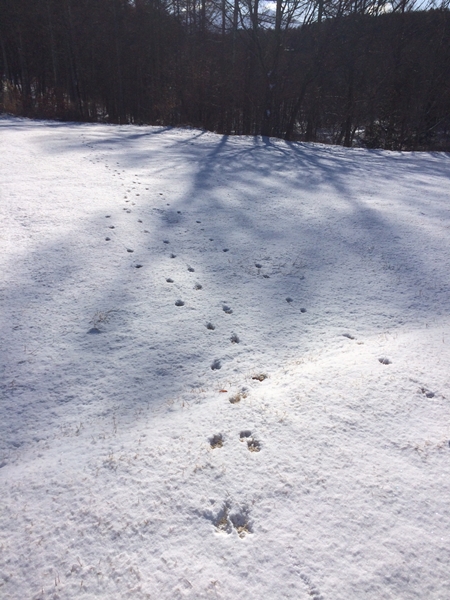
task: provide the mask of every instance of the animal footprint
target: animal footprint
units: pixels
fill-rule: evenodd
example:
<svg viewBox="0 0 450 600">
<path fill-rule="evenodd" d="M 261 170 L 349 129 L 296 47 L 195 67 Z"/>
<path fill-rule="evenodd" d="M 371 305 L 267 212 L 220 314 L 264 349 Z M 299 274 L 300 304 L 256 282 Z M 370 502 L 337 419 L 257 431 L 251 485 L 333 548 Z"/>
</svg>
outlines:
<svg viewBox="0 0 450 600">
<path fill-rule="evenodd" d="M 185 302 L 184 304 L 184 301 L 180 300 L 176 300 L 175 303 L 176 306 L 184 306 Z"/>
<path fill-rule="evenodd" d="M 200 290 L 202 289 L 202 285 L 198 283 L 196 283 L 194 287 L 195 290 Z"/>
<path fill-rule="evenodd" d="M 251 525 L 249 512 L 247 507 L 241 508 L 237 507 L 233 510 L 228 501 L 223 506 L 219 513 L 213 521 L 217 531 L 222 533 L 231 534 L 234 529 L 240 538 L 244 538 L 247 534 L 251 534 L 253 530 Z"/>
<path fill-rule="evenodd" d="M 169 278 L 168 279 L 167 277 L 166 282 L 171 283 L 175 282 L 174 281 L 173 279 Z"/>
<path fill-rule="evenodd" d="M 189 266 L 187 270 L 190 272 L 195 272 L 195 269 Z"/>
<path fill-rule="evenodd" d="M 239 343 L 240 341 L 240 340 L 237 334 L 233 333 L 231 337 L 230 336 L 230 340 L 233 344 L 235 343 Z"/>
<path fill-rule="evenodd" d="M 250 438 L 252 434 L 253 433 L 249 430 L 244 430 L 240 432 L 240 441 L 244 441 L 246 438 Z"/>
<path fill-rule="evenodd" d="M 293 301 L 294 300 L 290 297 L 287 297 L 286 300 L 288 303 L 292 303 Z"/>
<path fill-rule="evenodd" d="M 176 259 L 176 255 L 172 253 L 170 256 L 170 258 L 174 259 L 175 257 Z"/>
<path fill-rule="evenodd" d="M 211 448 L 214 449 L 223 447 L 223 438 L 222 434 L 219 433 L 211 437 L 209 440 Z"/>
<path fill-rule="evenodd" d="M 221 361 L 219 359 L 215 359 L 211 365 L 211 369 L 213 370 L 217 370 L 221 369 Z"/>
<path fill-rule="evenodd" d="M 215 330 L 215 326 L 210 322 L 209 322 L 206 324 L 206 328 L 210 330 Z"/>
<path fill-rule="evenodd" d="M 249 451 L 254 452 L 260 452 L 261 447 L 260 442 L 254 439 L 252 439 L 247 441 L 247 444 Z"/>
<path fill-rule="evenodd" d="M 392 361 L 389 359 L 385 357 L 382 357 L 378 359 L 381 364 L 387 365 L 391 364 Z"/>
<path fill-rule="evenodd" d="M 345 334 L 341 334 L 345 337 L 351 340 L 354 340 L 355 338 L 354 336 L 348 333 L 343 333 Z"/>
<path fill-rule="evenodd" d="M 242 442 L 246 441 L 247 443 L 248 450 L 252 452 L 259 452 L 261 449 L 261 445 L 259 441 L 252 436 L 252 432 L 248 430 L 245 430 L 240 432 L 240 441 Z"/>
<path fill-rule="evenodd" d="M 268 377 L 266 374 L 262 373 L 260 374 L 259 374 L 252 376 L 252 380 L 256 380 L 261 382 L 268 378 Z"/>
<path fill-rule="evenodd" d="M 232 530 L 232 524 L 229 518 L 229 512 L 230 508 L 226 502 L 213 522 L 218 532 L 222 532 L 225 533 L 230 534 Z"/>
<path fill-rule="evenodd" d="M 422 387 L 420 391 L 428 398 L 433 398 L 435 395 L 435 393 L 423 387 Z"/>
<path fill-rule="evenodd" d="M 244 538 L 248 534 L 252 533 L 252 529 L 249 520 L 249 516 L 248 512 L 245 508 L 244 510 L 234 513 L 230 514 L 230 518 L 232 525 L 236 531 L 240 538 Z"/>
<path fill-rule="evenodd" d="M 247 398 L 247 394 L 245 390 L 244 390 L 240 392 L 229 398 L 229 402 L 232 404 L 236 404 L 238 403 L 243 399 Z M 245 433 L 249 433 L 250 435 L 250 432 L 245 432 Z M 241 437 L 243 432 L 242 433 L 241 431 Z"/>
<path fill-rule="evenodd" d="M 226 305 L 223 305 L 222 310 L 223 308 L 223 311 L 227 314 L 232 314 L 232 312 L 233 312 L 231 308 Z"/>
</svg>

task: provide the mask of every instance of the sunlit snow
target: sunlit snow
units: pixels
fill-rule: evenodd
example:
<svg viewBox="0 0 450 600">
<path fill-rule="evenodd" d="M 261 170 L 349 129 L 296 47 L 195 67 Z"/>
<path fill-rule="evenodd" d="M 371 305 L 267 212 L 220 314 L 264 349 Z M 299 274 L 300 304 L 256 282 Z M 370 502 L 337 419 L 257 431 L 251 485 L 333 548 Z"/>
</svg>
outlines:
<svg viewBox="0 0 450 600">
<path fill-rule="evenodd" d="M 396 153 L 287 142 L 273 139 L 223 136 L 192 129 L 39 122 L 7 117 L 0 119 L 0 258 L 1 396 L 0 597 L 7 599 L 195 599 L 434 600 L 450 598 L 450 156 L 440 153 Z"/>
</svg>

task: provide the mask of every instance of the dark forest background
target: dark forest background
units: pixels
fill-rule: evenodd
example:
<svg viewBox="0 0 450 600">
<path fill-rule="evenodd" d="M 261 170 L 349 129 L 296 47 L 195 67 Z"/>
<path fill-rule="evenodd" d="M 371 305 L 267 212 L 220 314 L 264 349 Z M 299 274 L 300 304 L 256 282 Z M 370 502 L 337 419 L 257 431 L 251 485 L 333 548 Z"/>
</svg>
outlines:
<svg viewBox="0 0 450 600">
<path fill-rule="evenodd" d="M 257 0 L 0 0 L 0 111 L 30 117 L 119 123 L 189 125 L 227 134 L 271 135 L 291 140 L 322 141 L 348 146 L 357 145 L 398 150 L 450 150 L 450 11 L 444 6 L 419 10 L 408 0 L 297 0 L 278 0 L 270 4 Z"/>
</svg>

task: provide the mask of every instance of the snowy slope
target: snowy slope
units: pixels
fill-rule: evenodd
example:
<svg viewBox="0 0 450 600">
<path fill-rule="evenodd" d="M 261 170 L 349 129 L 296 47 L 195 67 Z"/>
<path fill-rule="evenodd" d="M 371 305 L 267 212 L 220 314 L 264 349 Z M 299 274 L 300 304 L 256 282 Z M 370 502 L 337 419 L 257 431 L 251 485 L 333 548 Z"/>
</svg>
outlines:
<svg viewBox="0 0 450 600">
<path fill-rule="evenodd" d="M 1 331 L 0 478 L 0 598 L 10 599 L 64 599 L 181 598 L 359 600 L 450 599 L 450 348 L 450 156 L 357 150 L 256 138 L 233 138 L 195 130 L 41 122 L 0 118 L 0 327 Z"/>
</svg>

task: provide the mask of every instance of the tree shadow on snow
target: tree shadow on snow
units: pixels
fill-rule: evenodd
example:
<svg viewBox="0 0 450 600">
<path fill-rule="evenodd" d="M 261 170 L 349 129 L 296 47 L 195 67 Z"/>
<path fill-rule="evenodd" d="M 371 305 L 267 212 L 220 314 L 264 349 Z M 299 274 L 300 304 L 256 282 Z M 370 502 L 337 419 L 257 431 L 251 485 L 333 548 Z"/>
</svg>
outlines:
<svg viewBox="0 0 450 600">
<path fill-rule="evenodd" d="M 291 143 L 263 138 L 239 138 L 189 130 L 152 128 L 148 129 L 78 126 L 100 159 L 116 165 L 146 185 L 132 214 L 136 229 L 128 242 L 135 252 L 127 254 L 126 245 L 105 241 L 104 213 L 92 214 L 89 223 L 72 223 L 70 234 L 43 245 L 21 264 L 24 271 L 3 288 L 3 301 L 8 308 L 1 319 L 1 335 L 10 349 L 4 360 L 2 411 L 14 411 L 14 426 L 3 434 L 6 453 L 47 436 L 56 422 L 63 429 L 81 421 L 123 413 L 134 419 L 143 407 L 159 406 L 200 389 L 248 377 L 251 363 L 255 369 L 277 368 L 317 347 L 331 346 L 338 332 L 359 330 L 366 336 L 404 325 L 420 326 L 449 312 L 448 240 L 449 212 L 444 191 L 449 172 L 449 157 L 441 154 L 398 154 Z M 40 123 L 35 143 L 47 155 L 64 152 L 77 156 L 88 150 L 76 140 L 39 138 Z M 83 251 L 71 239 L 92 239 L 92 249 Z M 112 219 L 124 218 L 122 204 L 111 204 Z M 67 125 L 57 123 L 57 129 L 70 137 Z M 39 403 L 42 407 L 40 424 L 35 421 Z M 149 234 L 142 234 L 148 222 Z"/>
</svg>

